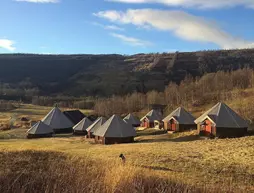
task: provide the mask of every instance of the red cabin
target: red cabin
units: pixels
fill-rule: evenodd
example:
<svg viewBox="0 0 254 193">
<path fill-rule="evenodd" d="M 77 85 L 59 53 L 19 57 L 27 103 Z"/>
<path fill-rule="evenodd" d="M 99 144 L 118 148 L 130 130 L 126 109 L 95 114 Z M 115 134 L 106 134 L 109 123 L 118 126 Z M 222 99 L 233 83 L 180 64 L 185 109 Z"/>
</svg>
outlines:
<svg viewBox="0 0 254 193">
<path fill-rule="evenodd" d="M 160 122 L 161 124 L 162 117 L 161 113 L 155 110 L 152 110 L 144 116 L 141 120 L 141 126 L 147 128 L 153 128 L 157 125 L 159 125 L 160 128 Z"/>
<path fill-rule="evenodd" d="M 188 112 L 183 108 L 181 107 L 179 107 L 167 116 L 167 117 L 163 119 L 164 125 L 164 129 L 168 131 L 172 131 L 177 132 L 188 130 L 195 129 L 197 128 L 195 122 L 194 123 L 195 118 Z"/>
<path fill-rule="evenodd" d="M 225 104 L 223 103 L 218 103 L 213 107 L 197 119 L 194 121 L 198 124 L 199 128 L 199 134 L 202 135 L 214 137 L 238 137 L 246 135 L 248 126 L 247 122 L 242 118 L 235 112 Z"/>
</svg>

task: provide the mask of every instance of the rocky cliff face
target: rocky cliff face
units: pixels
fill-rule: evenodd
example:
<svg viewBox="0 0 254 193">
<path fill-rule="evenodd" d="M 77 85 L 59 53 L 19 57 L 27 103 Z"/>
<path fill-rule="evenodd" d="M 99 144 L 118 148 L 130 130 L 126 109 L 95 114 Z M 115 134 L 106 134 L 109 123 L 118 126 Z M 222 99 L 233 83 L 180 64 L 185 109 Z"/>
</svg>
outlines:
<svg viewBox="0 0 254 193">
<path fill-rule="evenodd" d="M 254 68 L 254 49 L 248 49 L 244 50 L 230 50 L 216 51 L 164 53 L 162 54 L 140 54 L 128 56 L 116 55 L 43 55 L 21 54 L 0 54 L 0 74 L 1 88 L 6 90 L 10 89 L 14 90 L 21 89 L 38 89 L 39 93 L 44 95 L 63 94 L 76 96 L 85 95 L 99 95 L 106 96 L 114 94 L 126 94 L 134 91 L 145 92 L 153 89 L 162 90 L 170 81 L 179 82 L 188 74 L 195 76 L 200 76 L 206 73 L 215 72 L 221 70 L 227 71 L 247 67 Z"/>
</svg>

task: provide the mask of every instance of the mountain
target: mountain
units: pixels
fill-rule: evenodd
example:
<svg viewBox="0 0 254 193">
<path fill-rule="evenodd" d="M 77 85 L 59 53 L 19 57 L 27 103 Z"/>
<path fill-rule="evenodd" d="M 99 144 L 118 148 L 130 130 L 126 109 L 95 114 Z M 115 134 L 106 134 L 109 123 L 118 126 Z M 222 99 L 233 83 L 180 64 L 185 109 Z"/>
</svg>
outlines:
<svg viewBox="0 0 254 193">
<path fill-rule="evenodd" d="M 162 90 L 171 81 L 179 83 L 188 74 L 194 76 L 201 76 L 206 73 L 214 72 L 222 70 L 227 71 L 234 70 L 245 67 L 254 68 L 254 49 L 245 49 L 243 50 L 200 51 L 198 52 L 183 52 L 155 54 L 139 54 L 127 56 L 114 54 L 110 55 L 91 55 L 87 54 L 73 55 L 47 55 L 25 54 L 0 54 L 0 95 L 17 95 L 26 93 L 31 90 L 31 95 L 58 95 L 56 94 L 75 96 L 108 96 L 114 94 L 126 94 L 134 91 L 145 92 L 153 89 Z"/>
</svg>

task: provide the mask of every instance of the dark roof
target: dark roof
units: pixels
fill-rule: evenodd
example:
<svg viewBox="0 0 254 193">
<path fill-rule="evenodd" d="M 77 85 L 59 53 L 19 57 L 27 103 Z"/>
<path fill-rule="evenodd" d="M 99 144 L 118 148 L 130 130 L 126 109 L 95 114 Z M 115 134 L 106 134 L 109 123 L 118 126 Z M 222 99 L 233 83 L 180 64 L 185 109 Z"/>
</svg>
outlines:
<svg viewBox="0 0 254 193">
<path fill-rule="evenodd" d="M 208 118 L 212 120 L 216 126 L 216 127 L 229 128 L 247 128 L 248 126 L 247 122 L 229 107 L 224 103 L 220 103 L 222 102 L 218 103 L 213 107 L 206 112 L 197 119 L 196 118 L 195 123 L 199 124 L 200 123 L 204 121 L 204 120 Z"/>
<path fill-rule="evenodd" d="M 109 119 L 100 127 L 94 131 L 94 135 L 96 136 L 107 137 L 117 138 L 132 137 L 136 136 L 136 132 L 134 128 L 129 124 L 122 120 L 120 116 L 116 115 L 114 115 Z"/>
<path fill-rule="evenodd" d="M 72 121 L 72 123 L 76 125 L 77 124 L 84 118 L 86 117 L 81 111 L 77 110 L 71 110 L 69 111 L 65 111 L 63 112 L 65 115 L 66 116 Z"/>
<path fill-rule="evenodd" d="M 173 118 L 180 124 L 187 124 L 185 125 L 191 124 L 195 124 L 194 120 L 196 119 L 188 112 L 183 108 L 181 107 L 179 107 L 166 117 L 163 120 L 163 122 L 168 122 Z"/>
<path fill-rule="evenodd" d="M 91 132 L 92 133 L 102 126 L 107 120 L 105 119 L 107 118 L 101 117 L 99 118 L 85 130 L 88 132 Z"/>
<path fill-rule="evenodd" d="M 146 118 L 150 121 L 153 121 L 151 122 L 156 121 L 161 121 L 162 120 L 162 116 L 161 112 L 153 109 L 154 110 L 149 111 L 144 117 L 139 120 L 142 121 Z"/>
<path fill-rule="evenodd" d="M 53 129 L 51 127 L 40 121 L 38 122 L 30 128 L 27 132 L 29 134 L 37 135 L 38 134 L 49 134 L 53 133 Z"/>
<path fill-rule="evenodd" d="M 85 117 L 85 118 L 81 120 L 78 124 L 76 124 L 73 128 L 74 131 L 86 131 L 86 130 L 92 123 L 92 122 L 89 118 Z"/>
<path fill-rule="evenodd" d="M 90 115 L 86 118 L 90 118 L 89 119 L 94 122 L 96 119 L 97 121 L 98 116 L 94 115 Z"/>
<path fill-rule="evenodd" d="M 42 122 L 54 129 L 59 129 L 72 128 L 74 125 L 70 119 L 64 114 L 63 113 L 58 107 L 54 107 L 42 120 Z"/>
<path fill-rule="evenodd" d="M 124 119 L 126 122 L 131 124 L 132 125 L 140 125 L 141 121 L 140 123 L 140 120 L 135 117 L 131 114 L 128 114 Z"/>
</svg>

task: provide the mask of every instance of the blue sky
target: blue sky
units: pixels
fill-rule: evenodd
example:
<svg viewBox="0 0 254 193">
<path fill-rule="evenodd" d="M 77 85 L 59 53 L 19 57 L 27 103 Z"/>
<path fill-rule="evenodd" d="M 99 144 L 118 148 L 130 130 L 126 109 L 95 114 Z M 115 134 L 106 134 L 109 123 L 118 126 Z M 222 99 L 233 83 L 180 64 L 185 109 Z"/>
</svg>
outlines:
<svg viewBox="0 0 254 193">
<path fill-rule="evenodd" d="M 96 54 L 101 53 L 105 54 L 112 53 L 127 54 L 157 52 L 192 51 L 211 49 L 254 48 L 254 0 L 182 0 L 0 0 L 0 53 L 28 53 L 73 54 L 83 53 Z"/>
</svg>

